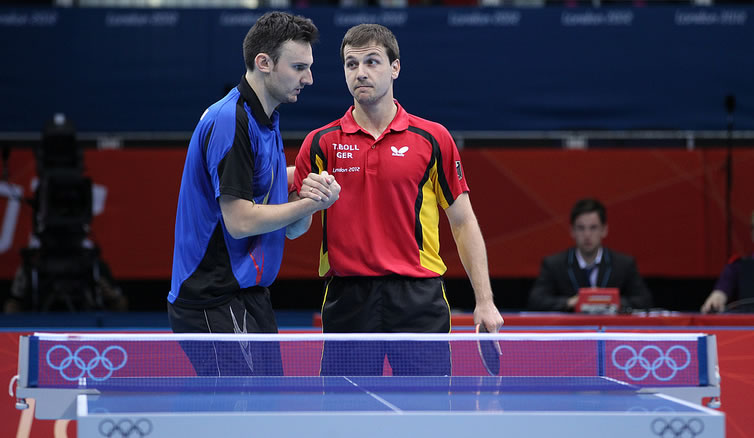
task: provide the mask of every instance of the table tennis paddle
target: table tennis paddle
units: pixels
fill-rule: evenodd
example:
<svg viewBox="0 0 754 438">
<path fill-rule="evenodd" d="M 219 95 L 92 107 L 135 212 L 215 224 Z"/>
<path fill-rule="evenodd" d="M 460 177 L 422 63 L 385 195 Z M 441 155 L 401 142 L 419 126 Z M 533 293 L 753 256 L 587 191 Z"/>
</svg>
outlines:
<svg viewBox="0 0 754 438">
<path fill-rule="evenodd" d="M 478 351 L 484 366 L 488 373 L 492 376 L 496 376 L 500 371 L 500 359 L 502 355 L 501 348 L 497 340 L 485 340 L 479 339 L 477 342 Z M 488 333 L 484 325 L 482 324 L 476 324 L 476 333 Z"/>
</svg>

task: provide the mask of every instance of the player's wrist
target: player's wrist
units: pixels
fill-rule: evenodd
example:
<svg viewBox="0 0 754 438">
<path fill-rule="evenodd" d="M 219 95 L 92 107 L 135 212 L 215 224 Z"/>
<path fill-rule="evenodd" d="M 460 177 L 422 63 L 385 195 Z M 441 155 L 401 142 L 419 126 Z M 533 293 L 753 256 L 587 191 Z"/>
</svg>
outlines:
<svg viewBox="0 0 754 438">
<path fill-rule="evenodd" d="M 495 306 L 494 299 L 492 295 L 488 296 L 486 296 L 481 298 L 477 298 L 475 301 L 476 301 L 476 307 L 479 308 L 493 307 Z"/>
</svg>

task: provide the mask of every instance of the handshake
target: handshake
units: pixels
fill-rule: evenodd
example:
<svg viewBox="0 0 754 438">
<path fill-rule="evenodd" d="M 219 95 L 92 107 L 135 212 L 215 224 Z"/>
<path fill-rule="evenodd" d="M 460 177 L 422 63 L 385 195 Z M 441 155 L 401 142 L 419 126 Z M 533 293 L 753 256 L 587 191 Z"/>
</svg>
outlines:
<svg viewBox="0 0 754 438">
<path fill-rule="evenodd" d="M 341 188 L 333 175 L 330 175 L 325 171 L 319 174 L 311 173 L 302 181 L 302 187 L 299 193 L 299 198 L 308 198 L 324 205 L 317 205 L 318 209 L 325 209 L 331 206 L 338 199 Z"/>
</svg>

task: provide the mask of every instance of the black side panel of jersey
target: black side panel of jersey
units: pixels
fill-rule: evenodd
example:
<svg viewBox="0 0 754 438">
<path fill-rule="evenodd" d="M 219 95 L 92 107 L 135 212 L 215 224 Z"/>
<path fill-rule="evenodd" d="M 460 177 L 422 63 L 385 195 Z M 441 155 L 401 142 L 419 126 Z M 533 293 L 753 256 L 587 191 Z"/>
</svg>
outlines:
<svg viewBox="0 0 754 438">
<path fill-rule="evenodd" d="M 423 176 L 418 185 L 418 195 L 415 204 L 415 237 L 418 248 L 423 251 L 423 232 L 420 217 L 420 212 L 423 200 L 423 193 L 422 188 L 428 181 L 432 167 L 437 163 L 436 167 L 438 174 L 438 179 L 445 198 L 451 205 L 453 201 L 453 197 L 442 167 L 442 157 L 438 142 L 429 132 L 413 126 L 409 126 L 408 131 L 415 133 L 426 139 L 432 145 L 432 157 L 429 162 Z"/>
<path fill-rule="evenodd" d="M 335 126 L 320 131 L 313 136 L 312 143 L 310 146 L 310 164 L 313 173 L 320 173 L 328 168 L 327 160 L 320 146 L 321 137 L 326 134 L 333 131 L 340 130 L 341 126 Z M 322 217 L 323 236 L 322 239 L 322 252 L 327 254 L 327 209 L 321 211 Z M 317 157 L 319 157 L 322 163 L 322 168 L 320 169 L 317 163 Z"/>
<path fill-rule="evenodd" d="M 215 307 L 231 300 L 234 296 L 233 292 L 241 289 L 232 271 L 229 254 L 223 237 L 222 224 L 218 223 L 208 243 L 206 251 L 196 270 L 181 285 L 179 295 L 175 300 L 175 304 L 182 307 L 197 308 Z"/>
<path fill-rule="evenodd" d="M 251 155 L 251 148 L 249 135 L 249 118 L 244 106 L 244 99 L 238 99 L 236 106 L 236 124 L 233 143 L 230 149 L 223 158 L 218 165 L 219 190 L 221 194 L 225 194 L 248 200 L 253 201 L 252 183 L 254 162 Z"/>
</svg>

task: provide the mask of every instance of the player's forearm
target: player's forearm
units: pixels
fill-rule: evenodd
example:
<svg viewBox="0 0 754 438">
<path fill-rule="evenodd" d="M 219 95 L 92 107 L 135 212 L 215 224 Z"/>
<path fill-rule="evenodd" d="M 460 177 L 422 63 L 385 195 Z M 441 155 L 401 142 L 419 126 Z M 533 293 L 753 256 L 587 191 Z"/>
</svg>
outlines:
<svg viewBox="0 0 754 438">
<path fill-rule="evenodd" d="M 283 228 L 307 216 L 311 216 L 318 209 L 317 202 L 310 199 L 302 199 L 298 201 L 274 205 L 262 205 L 239 199 L 227 201 L 221 199 L 222 212 L 226 227 L 233 238 L 239 239 L 245 237 L 263 234 Z"/>
<path fill-rule="evenodd" d="M 312 215 L 308 215 L 298 220 L 293 222 L 286 227 L 286 238 L 293 240 L 307 232 L 311 225 L 312 219 Z M 301 199 L 296 191 L 292 191 L 289 195 L 289 202 L 293 202 L 297 201 Z M 289 170 L 293 168 L 289 168 Z"/>
<path fill-rule="evenodd" d="M 477 222 L 473 220 L 460 225 L 453 229 L 453 233 L 461 261 L 472 285 L 477 305 L 484 304 L 493 303 L 493 295 L 490 282 L 487 257 L 484 240 Z"/>
</svg>

